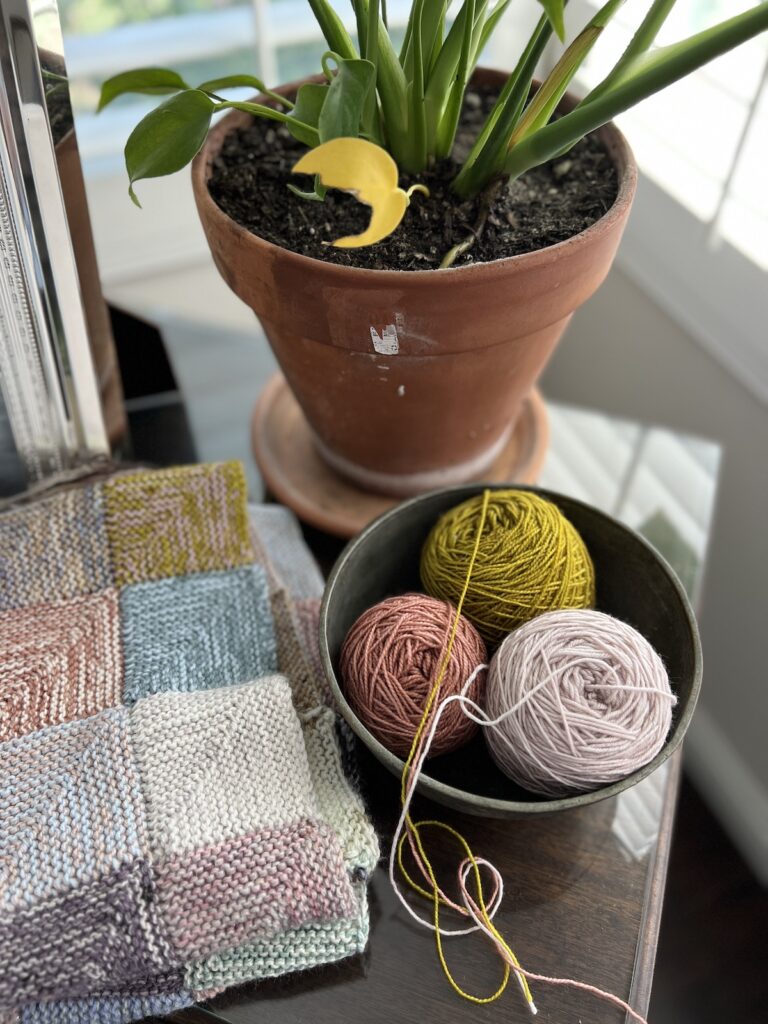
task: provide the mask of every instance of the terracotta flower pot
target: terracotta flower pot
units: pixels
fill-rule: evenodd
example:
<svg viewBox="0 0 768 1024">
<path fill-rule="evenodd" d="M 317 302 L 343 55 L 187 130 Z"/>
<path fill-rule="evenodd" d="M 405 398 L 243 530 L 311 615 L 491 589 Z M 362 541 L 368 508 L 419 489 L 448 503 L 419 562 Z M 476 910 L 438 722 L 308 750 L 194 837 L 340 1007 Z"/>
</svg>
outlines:
<svg viewBox="0 0 768 1024">
<path fill-rule="evenodd" d="M 321 454 L 336 469 L 366 489 L 402 496 L 482 476 L 508 438 L 522 402 L 538 378 L 574 311 L 593 294 L 608 273 L 629 214 L 636 183 L 636 165 L 623 135 L 612 125 L 601 129 L 601 137 L 618 169 L 618 198 L 600 221 L 564 242 L 527 254 L 445 270 L 384 271 L 349 268 L 296 254 L 257 237 L 228 217 L 211 198 L 207 185 L 213 162 L 228 134 L 249 122 L 249 115 L 235 111 L 215 126 L 192 166 L 195 199 L 215 263 L 232 290 L 256 312 L 281 367 L 312 428 Z M 505 74 L 481 69 L 474 82 L 501 87 Z M 296 84 L 277 91 L 293 93 Z"/>
</svg>

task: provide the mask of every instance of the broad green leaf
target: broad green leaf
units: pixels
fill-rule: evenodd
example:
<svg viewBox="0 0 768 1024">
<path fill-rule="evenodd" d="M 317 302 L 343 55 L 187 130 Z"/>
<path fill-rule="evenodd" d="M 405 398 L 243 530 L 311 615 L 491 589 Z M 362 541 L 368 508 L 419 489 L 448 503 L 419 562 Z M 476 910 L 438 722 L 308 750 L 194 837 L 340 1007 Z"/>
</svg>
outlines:
<svg viewBox="0 0 768 1024">
<path fill-rule="evenodd" d="M 624 111 L 748 40 L 768 30 L 768 2 L 763 2 L 740 14 L 675 44 L 641 54 L 625 68 L 622 79 L 595 99 L 586 101 L 564 116 L 538 130 L 523 140 L 508 153 L 504 166 L 504 172 L 516 178 L 531 167 L 542 163 Z"/>
<path fill-rule="evenodd" d="M 360 125 L 366 101 L 375 79 L 375 67 L 370 61 L 359 59 L 349 60 L 339 59 L 337 71 L 328 87 L 327 94 L 319 115 L 318 124 L 318 132 L 321 143 L 340 137 L 358 137 L 360 130 Z"/>
<path fill-rule="evenodd" d="M 167 94 L 191 88 L 176 72 L 169 69 L 157 68 L 142 68 L 120 73 L 106 80 L 102 85 L 97 111 L 97 113 L 119 96 L 128 93 L 135 93 L 155 95 Z"/>
<path fill-rule="evenodd" d="M 190 162 L 201 148 L 207 134 L 215 105 L 204 92 L 190 89 L 172 97 L 144 117 L 134 129 L 127 141 L 125 148 L 125 160 L 130 182 L 129 193 L 135 204 L 140 206 L 132 185 L 139 180 L 174 173 Z"/>
<path fill-rule="evenodd" d="M 207 81 L 197 86 L 197 88 L 208 93 L 217 93 L 222 90 L 234 88 L 252 88 L 278 102 L 288 109 L 293 109 L 293 103 L 288 99 L 269 89 L 261 79 L 249 74 L 236 74 Z"/>
<path fill-rule="evenodd" d="M 317 129 L 321 110 L 329 92 L 329 86 L 316 83 L 305 83 L 299 87 L 296 98 L 296 102 L 291 115 L 297 120 Z"/>
<path fill-rule="evenodd" d="M 564 10 L 566 0 L 539 0 L 552 27 L 561 41 L 564 41 L 565 37 Z"/>
</svg>

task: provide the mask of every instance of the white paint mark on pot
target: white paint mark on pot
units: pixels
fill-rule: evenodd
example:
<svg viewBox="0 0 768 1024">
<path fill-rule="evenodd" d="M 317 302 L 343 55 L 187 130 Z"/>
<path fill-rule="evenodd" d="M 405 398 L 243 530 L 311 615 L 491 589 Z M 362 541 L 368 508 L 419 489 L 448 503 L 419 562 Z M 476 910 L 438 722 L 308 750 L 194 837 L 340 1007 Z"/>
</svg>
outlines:
<svg viewBox="0 0 768 1024">
<path fill-rule="evenodd" d="M 395 324 L 388 324 L 384 329 L 381 336 L 373 326 L 370 327 L 371 340 L 375 351 L 379 354 L 388 355 L 397 355 L 399 351 L 399 345 L 397 327 Z"/>
<path fill-rule="evenodd" d="M 398 397 L 403 397 L 405 394 L 405 386 L 401 384 L 397 389 L 397 393 Z"/>
<path fill-rule="evenodd" d="M 385 371 L 389 371 L 389 366 L 380 364 L 376 364 L 378 369 Z"/>
</svg>

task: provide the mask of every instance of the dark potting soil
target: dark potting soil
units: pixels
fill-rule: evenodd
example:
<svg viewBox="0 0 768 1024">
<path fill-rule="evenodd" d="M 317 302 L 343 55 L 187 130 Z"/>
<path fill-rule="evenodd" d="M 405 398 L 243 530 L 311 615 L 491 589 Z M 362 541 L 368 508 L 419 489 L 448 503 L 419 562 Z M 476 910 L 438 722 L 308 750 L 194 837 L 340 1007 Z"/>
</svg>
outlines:
<svg viewBox="0 0 768 1024">
<path fill-rule="evenodd" d="M 486 90 L 468 91 L 453 157 L 416 177 L 401 176 L 400 186 L 406 188 L 418 180 L 429 187 L 430 199 L 416 192 L 400 226 L 393 234 L 374 246 L 357 249 L 334 249 L 327 244 L 336 238 L 364 231 L 370 218 L 370 209 L 342 191 L 330 190 L 323 203 L 300 199 L 287 188 L 288 181 L 306 190 L 312 188 L 312 178 L 291 174 L 291 168 L 306 149 L 283 127 L 261 119 L 229 136 L 215 162 L 209 186 L 213 199 L 229 216 L 255 234 L 291 251 L 343 265 L 372 269 L 419 270 L 436 268 L 447 250 L 464 240 L 477 221 L 479 204 L 477 198 L 460 204 L 449 188 L 458 170 L 456 159 L 467 152 L 492 106 L 496 95 Z M 501 194 L 493 204 L 483 232 L 470 251 L 456 261 L 456 266 L 531 252 L 568 239 L 598 220 L 612 206 L 617 194 L 617 173 L 602 143 L 594 134 L 577 143 L 569 153 L 526 173 Z"/>
</svg>

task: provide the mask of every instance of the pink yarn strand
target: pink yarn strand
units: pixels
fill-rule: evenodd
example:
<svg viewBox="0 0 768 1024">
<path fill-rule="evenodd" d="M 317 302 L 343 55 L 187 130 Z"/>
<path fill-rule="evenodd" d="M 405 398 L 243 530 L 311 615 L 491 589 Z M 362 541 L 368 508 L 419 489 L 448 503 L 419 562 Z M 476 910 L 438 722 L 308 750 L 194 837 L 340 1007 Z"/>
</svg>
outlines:
<svg viewBox="0 0 768 1024">
<path fill-rule="evenodd" d="M 495 719 L 490 718 L 480 706 L 466 696 L 477 675 L 486 666 L 480 665 L 470 675 L 459 693 L 447 696 L 437 705 L 429 726 L 425 731 L 414 758 L 407 782 L 406 796 L 394 835 L 389 858 L 389 880 L 395 894 L 410 916 L 420 924 L 434 931 L 433 923 L 419 915 L 406 900 L 396 881 L 395 862 L 413 795 L 441 717 L 449 703 L 458 703 L 465 715 L 480 726 L 494 728 L 511 716 L 532 697 L 530 693 Z M 442 936 L 463 935 L 480 931 L 491 941 L 499 954 L 509 965 L 519 982 L 522 975 L 529 980 L 560 987 L 569 987 L 582 991 L 620 1008 L 639 1024 L 649 1024 L 646 1019 L 618 996 L 591 984 L 576 979 L 555 977 L 533 972 L 511 961 L 507 952 L 481 917 L 478 907 L 467 887 L 466 879 L 472 863 L 465 859 L 458 868 L 458 883 L 463 905 L 457 903 L 438 890 L 445 903 L 465 918 L 475 923 L 463 929 L 440 929 Z M 493 891 L 488 910 L 488 918 L 493 921 L 502 903 L 504 891 L 503 877 L 497 868 L 484 858 L 477 858 L 476 863 L 490 872 L 493 883 Z M 426 868 L 421 859 L 408 829 L 409 844 L 416 864 L 427 883 L 431 884 Z M 536 689 L 545 687 L 549 680 L 545 678 Z"/>
</svg>

